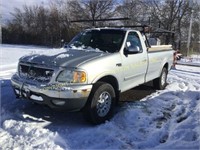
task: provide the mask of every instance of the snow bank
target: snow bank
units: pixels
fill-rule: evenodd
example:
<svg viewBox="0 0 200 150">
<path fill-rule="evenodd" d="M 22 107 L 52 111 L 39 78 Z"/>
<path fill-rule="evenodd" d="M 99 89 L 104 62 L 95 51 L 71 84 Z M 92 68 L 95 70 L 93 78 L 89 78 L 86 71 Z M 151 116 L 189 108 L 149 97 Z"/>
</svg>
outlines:
<svg viewBox="0 0 200 150">
<path fill-rule="evenodd" d="M 59 150 L 64 149 L 60 146 L 65 146 L 65 144 L 56 132 L 54 133 L 46 129 L 38 128 L 36 123 L 30 123 L 19 121 L 11 120 L 7 120 L 5 121 L 4 121 L 2 129 L 0 129 L 0 144 L 2 149 L 20 149 L 18 150 L 25 149 L 54 149 Z"/>
</svg>

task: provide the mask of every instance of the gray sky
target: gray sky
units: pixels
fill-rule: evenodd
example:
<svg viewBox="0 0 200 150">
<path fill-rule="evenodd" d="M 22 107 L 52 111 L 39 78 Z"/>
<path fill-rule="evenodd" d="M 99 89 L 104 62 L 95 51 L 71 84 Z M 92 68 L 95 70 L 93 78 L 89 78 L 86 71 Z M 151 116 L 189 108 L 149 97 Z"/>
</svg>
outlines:
<svg viewBox="0 0 200 150">
<path fill-rule="evenodd" d="M 0 0 L 0 12 L 2 16 L 2 22 L 4 22 L 5 24 L 6 20 L 7 20 L 12 17 L 10 14 L 10 12 L 13 12 L 14 8 L 22 8 L 22 6 L 26 4 L 26 5 L 30 6 L 28 5 L 38 5 L 36 4 L 40 5 L 45 4 L 43 5 L 47 4 L 47 1 L 49 0 Z"/>
</svg>

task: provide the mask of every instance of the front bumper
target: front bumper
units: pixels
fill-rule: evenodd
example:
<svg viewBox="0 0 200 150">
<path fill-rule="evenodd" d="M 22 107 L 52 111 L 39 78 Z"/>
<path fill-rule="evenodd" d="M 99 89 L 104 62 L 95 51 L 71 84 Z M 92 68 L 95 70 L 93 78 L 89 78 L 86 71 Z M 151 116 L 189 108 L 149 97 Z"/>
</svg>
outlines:
<svg viewBox="0 0 200 150">
<path fill-rule="evenodd" d="M 92 85 L 73 85 L 49 84 L 45 85 L 33 83 L 31 83 L 28 81 L 23 80 L 16 74 L 12 77 L 11 81 L 14 91 L 17 97 L 21 99 L 27 99 L 40 104 L 44 104 L 47 105 L 52 108 L 57 109 L 64 109 L 70 111 L 75 111 L 79 110 L 84 107 L 86 103 L 92 88 Z"/>
</svg>

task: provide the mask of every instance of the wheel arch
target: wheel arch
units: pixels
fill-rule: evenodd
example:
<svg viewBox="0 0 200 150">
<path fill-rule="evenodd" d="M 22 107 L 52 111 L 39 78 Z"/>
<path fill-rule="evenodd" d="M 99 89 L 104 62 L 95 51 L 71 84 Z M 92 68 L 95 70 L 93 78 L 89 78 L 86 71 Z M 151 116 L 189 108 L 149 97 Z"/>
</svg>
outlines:
<svg viewBox="0 0 200 150">
<path fill-rule="evenodd" d="M 114 113 L 114 111 L 113 111 L 115 106 L 118 101 L 117 97 L 119 92 L 116 92 L 118 88 L 118 83 L 116 78 L 112 76 L 104 76 L 96 81 L 93 86 L 92 90 L 88 98 L 87 102 L 82 110 L 86 119 L 87 120 L 96 125 L 104 122 L 112 117 Z M 100 116 L 98 113 L 97 102 L 99 98 L 101 91 L 102 93 L 105 89 L 109 91 L 108 92 L 112 93 L 111 96 L 112 97 L 111 100 L 112 102 L 109 108 L 109 110 L 105 116 Z M 97 97 L 95 96 L 96 94 L 97 96 Z M 112 85 L 112 90 L 111 88 Z M 112 99 L 113 98 L 115 99 Z"/>
<path fill-rule="evenodd" d="M 117 78 L 111 75 L 106 75 L 108 76 L 105 76 L 97 80 L 96 83 L 99 82 L 104 82 L 109 84 L 114 88 L 116 96 L 117 102 L 119 99 L 119 95 L 120 91 L 119 88 L 119 84 Z"/>
<path fill-rule="evenodd" d="M 166 68 L 168 73 L 169 69 L 169 65 L 167 61 L 163 66 L 162 64 L 162 68 L 161 66 L 159 76 L 161 75 L 163 68 Z"/>
<path fill-rule="evenodd" d="M 167 80 L 168 68 L 169 66 L 167 62 L 162 68 L 160 74 L 161 75 L 157 78 L 153 80 L 153 84 L 155 88 L 159 90 L 163 90 L 166 86 L 167 85 L 167 81 L 165 80 Z M 165 76 L 164 80 L 163 79 L 163 74 L 165 71 L 166 76 Z M 164 81 L 163 83 L 162 81 L 163 81 Z"/>
<path fill-rule="evenodd" d="M 165 69 L 169 70 L 169 64 L 167 63 L 165 63 L 163 67 L 163 68 L 167 68 Z"/>
</svg>

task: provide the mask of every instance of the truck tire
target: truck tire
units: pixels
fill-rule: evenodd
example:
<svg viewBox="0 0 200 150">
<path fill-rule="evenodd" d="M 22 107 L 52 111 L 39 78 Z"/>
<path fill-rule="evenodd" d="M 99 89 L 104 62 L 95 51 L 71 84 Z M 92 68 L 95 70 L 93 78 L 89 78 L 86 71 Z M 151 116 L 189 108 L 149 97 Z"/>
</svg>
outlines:
<svg viewBox="0 0 200 150">
<path fill-rule="evenodd" d="M 107 120 L 108 120 L 112 117 L 114 108 L 115 107 L 116 97 L 115 91 L 113 87 L 109 84 L 104 82 L 97 82 L 94 86 L 92 90 L 88 99 L 88 101 L 83 111 L 85 118 L 89 121 L 94 124 L 98 124 L 103 123 Z"/>
<path fill-rule="evenodd" d="M 166 67 L 165 66 L 162 70 L 160 77 L 157 78 L 153 80 L 153 84 L 156 89 L 161 90 L 165 89 L 165 88 L 167 84 L 167 76 L 168 72 Z"/>
</svg>

